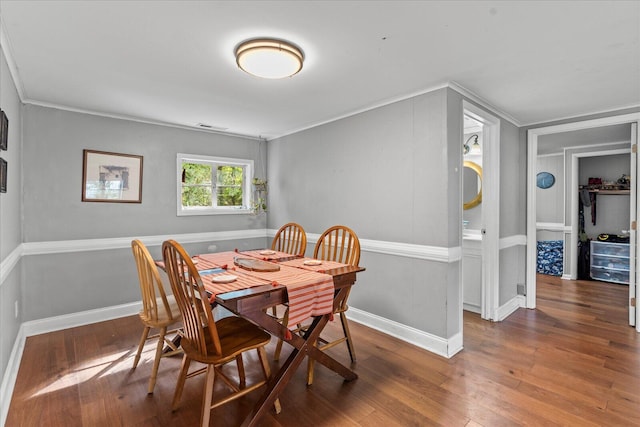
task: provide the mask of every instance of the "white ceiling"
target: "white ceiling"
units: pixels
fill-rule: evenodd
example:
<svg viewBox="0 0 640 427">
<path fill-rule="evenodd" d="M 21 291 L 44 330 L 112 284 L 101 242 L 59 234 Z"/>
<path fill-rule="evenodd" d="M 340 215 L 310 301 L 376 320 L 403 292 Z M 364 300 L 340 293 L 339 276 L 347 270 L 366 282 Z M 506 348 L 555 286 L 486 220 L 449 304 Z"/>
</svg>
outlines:
<svg viewBox="0 0 640 427">
<path fill-rule="evenodd" d="M 21 1 L 1 0 L 2 43 L 24 102 L 190 127 L 202 122 L 230 133 L 274 138 L 450 84 L 484 101 L 492 109 L 520 126 L 580 115 L 640 105 L 640 1 L 556 1 L 552 2 L 456 1 L 284 1 Z M 296 76 L 281 80 L 261 80 L 237 70 L 233 53 L 235 45 L 249 38 L 266 36 L 286 39 L 302 47 L 306 57 L 303 70 Z"/>
</svg>

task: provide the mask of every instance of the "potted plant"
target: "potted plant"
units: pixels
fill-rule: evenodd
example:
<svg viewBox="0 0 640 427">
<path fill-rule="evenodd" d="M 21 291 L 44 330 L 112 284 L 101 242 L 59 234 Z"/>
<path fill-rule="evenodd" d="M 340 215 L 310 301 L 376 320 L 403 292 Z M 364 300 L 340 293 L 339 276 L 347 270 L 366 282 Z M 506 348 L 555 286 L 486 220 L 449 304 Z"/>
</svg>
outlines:
<svg viewBox="0 0 640 427">
<path fill-rule="evenodd" d="M 267 205 L 266 201 L 267 193 L 267 181 L 259 178 L 254 178 L 252 182 L 254 189 L 254 196 L 252 206 L 253 213 L 256 214 L 267 211 Z"/>
</svg>

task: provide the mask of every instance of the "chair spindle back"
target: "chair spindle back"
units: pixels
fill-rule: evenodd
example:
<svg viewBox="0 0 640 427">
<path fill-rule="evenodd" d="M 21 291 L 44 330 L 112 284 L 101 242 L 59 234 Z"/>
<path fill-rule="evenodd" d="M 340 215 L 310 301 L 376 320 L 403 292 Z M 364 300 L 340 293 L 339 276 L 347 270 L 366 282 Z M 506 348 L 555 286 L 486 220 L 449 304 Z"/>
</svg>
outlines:
<svg viewBox="0 0 640 427">
<path fill-rule="evenodd" d="M 299 256 L 304 256 L 307 244 L 307 239 L 305 231 L 299 224 L 291 222 L 284 225 L 277 232 L 272 242 L 271 249 Z"/>
<path fill-rule="evenodd" d="M 161 280 L 156 266 L 154 261 L 145 245 L 138 239 L 132 241 L 132 250 L 137 268 L 142 299 L 143 307 L 143 315 L 146 321 L 157 322 L 159 318 L 159 311 L 162 310 L 171 319 L 177 318 L 172 312 Z M 158 306 L 161 300 L 163 306 Z"/>
<path fill-rule="evenodd" d="M 360 243 L 358 238 L 354 231 L 348 227 L 340 225 L 336 225 L 326 230 L 319 238 L 314 249 L 314 258 L 323 260 L 339 262 L 345 264 L 357 266 L 360 258 Z"/>
<path fill-rule="evenodd" d="M 210 342 L 214 343 L 214 350 L 216 355 L 222 354 L 221 346 L 211 308 L 199 274 L 191 258 L 180 244 L 171 239 L 163 243 L 162 249 L 165 266 L 171 285 L 173 293 L 182 314 L 184 327 L 183 339 L 187 339 L 192 346 L 197 349 L 199 353 L 205 356 L 211 355 L 208 352 L 206 334 L 209 334 Z"/>
</svg>

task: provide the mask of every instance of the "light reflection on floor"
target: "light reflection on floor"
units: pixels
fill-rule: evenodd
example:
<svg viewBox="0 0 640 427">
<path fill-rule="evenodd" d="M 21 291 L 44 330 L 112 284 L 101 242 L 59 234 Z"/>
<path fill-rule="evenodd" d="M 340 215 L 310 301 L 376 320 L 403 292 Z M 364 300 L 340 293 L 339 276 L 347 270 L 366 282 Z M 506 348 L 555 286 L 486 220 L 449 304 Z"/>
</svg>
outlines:
<svg viewBox="0 0 640 427">
<path fill-rule="evenodd" d="M 96 377 L 100 378 L 107 375 L 132 368 L 134 354 L 131 350 L 113 353 L 105 356 L 101 356 L 82 363 L 68 372 L 59 375 L 57 379 L 50 384 L 34 392 L 30 397 L 37 397 L 49 393 L 55 392 L 65 388 L 77 385 L 90 380 Z M 149 358 L 146 353 L 151 352 L 150 360 L 152 361 L 155 353 L 155 345 L 144 348 L 141 358 L 140 364 L 144 363 L 145 359 Z"/>
</svg>

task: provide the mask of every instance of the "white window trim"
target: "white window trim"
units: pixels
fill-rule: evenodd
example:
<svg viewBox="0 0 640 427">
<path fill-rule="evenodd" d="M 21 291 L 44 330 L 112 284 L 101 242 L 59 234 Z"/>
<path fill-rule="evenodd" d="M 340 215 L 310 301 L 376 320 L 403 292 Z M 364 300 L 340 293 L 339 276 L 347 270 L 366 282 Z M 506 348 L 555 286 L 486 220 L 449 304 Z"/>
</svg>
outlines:
<svg viewBox="0 0 640 427">
<path fill-rule="evenodd" d="M 176 157 L 176 182 L 177 190 L 176 194 L 177 206 L 177 216 L 211 215 L 240 214 L 251 214 L 252 192 L 252 182 L 254 175 L 254 161 L 249 159 L 242 159 L 178 153 Z M 246 171 L 246 178 L 244 182 L 243 194 L 246 195 L 245 200 L 247 205 L 241 208 L 225 207 L 194 207 L 186 209 L 182 207 L 182 164 L 184 161 L 222 163 L 228 165 L 244 166 Z"/>
</svg>

